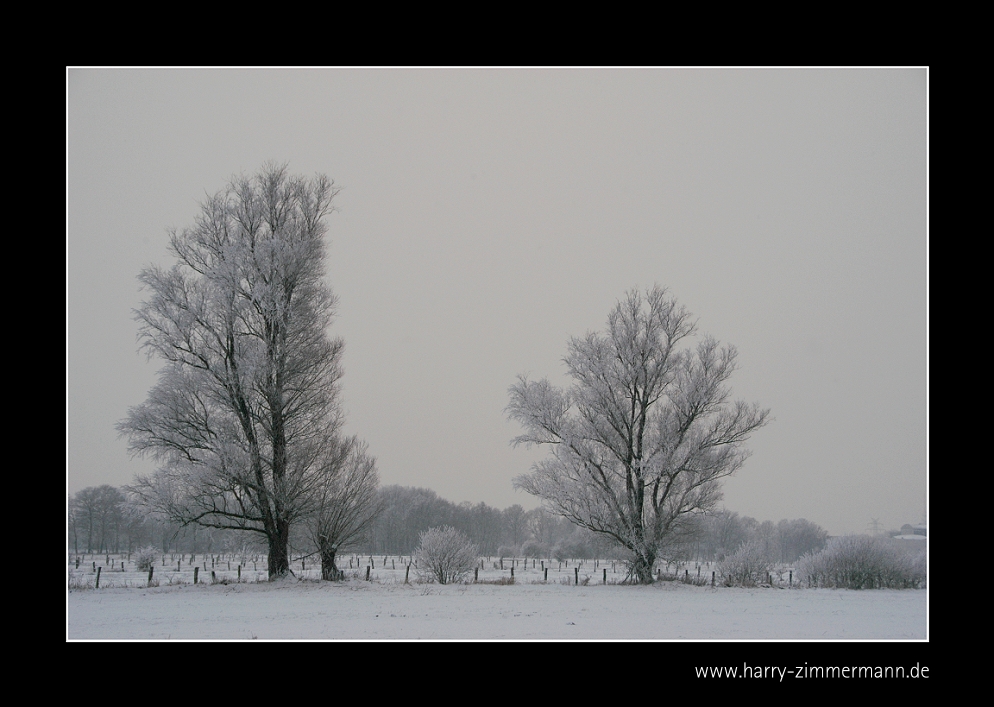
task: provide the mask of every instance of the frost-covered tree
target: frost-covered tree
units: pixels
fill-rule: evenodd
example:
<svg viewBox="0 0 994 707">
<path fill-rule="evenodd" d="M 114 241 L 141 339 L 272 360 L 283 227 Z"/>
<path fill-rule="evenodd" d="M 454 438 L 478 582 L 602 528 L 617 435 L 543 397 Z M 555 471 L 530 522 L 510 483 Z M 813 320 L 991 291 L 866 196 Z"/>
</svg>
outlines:
<svg viewBox="0 0 994 707">
<path fill-rule="evenodd" d="M 253 177 L 234 177 L 227 187 L 205 201 L 193 227 L 171 232 L 170 249 L 177 262 L 172 268 L 148 267 L 138 277 L 149 296 L 136 312 L 143 350 L 165 363 L 145 403 L 131 409 L 118 428 L 129 437 L 131 452 L 151 456 L 163 464 L 154 475 L 138 478 L 130 491 L 150 509 L 175 522 L 258 532 L 268 540 L 270 576 L 284 575 L 289 569 L 288 542 L 290 525 L 307 513 L 314 466 L 320 464 L 329 439 L 337 435 L 342 421 L 338 397 L 343 343 L 327 336 L 336 300 L 324 281 L 325 221 L 338 190 L 325 175 L 306 178 L 288 175 L 285 165 L 267 164 Z"/>
<path fill-rule="evenodd" d="M 427 581 L 436 581 L 441 584 L 457 583 L 467 576 L 476 566 L 478 554 L 477 548 L 465 534 L 451 527 L 445 526 L 430 529 L 421 534 L 420 544 L 415 555 L 417 570 L 420 577 Z"/>
<path fill-rule="evenodd" d="M 365 539 L 383 506 L 378 494 L 378 475 L 374 458 L 368 454 L 367 445 L 354 437 L 348 437 L 334 444 L 325 462 L 316 468 L 311 493 L 312 509 L 306 521 L 307 530 L 321 557 L 322 579 L 331 580 L 337 577 L 336 555 L 340 550 Z"/>
<path fill-rule="evenodd" d="M 749 452 L 743 447 L 750 434 L 767 423 L 768 410 L 732 399 L 726 383 L 736 367 L 736 350 L 705 336 L 693 350 L 681 347 L 696 331 L 688 311 L 658 286 L 644 294 L 634 290 L 609 314 L 607 331 L 571 339 L 564 362 L 575 383 L 566 391 L 545 380 L 533 382 L 522 376 L 510 389 L 509 417 L 522 425 L 526 432 L 512 441 L 516 445 L 549 445 L 551 456 L 533 466 L 532 473 L 517 477 L 514 485 L 540 498 L 552 510 L 580 526 L 612 539 L 631 553 L 631 574 L 640 582 L 653 582 L 652 568 L 662 548 L 673 538 L 682 538 L 690 515 L 713 508 L 721 498 L 720 481 L 741 467 Z"/>
</svg>

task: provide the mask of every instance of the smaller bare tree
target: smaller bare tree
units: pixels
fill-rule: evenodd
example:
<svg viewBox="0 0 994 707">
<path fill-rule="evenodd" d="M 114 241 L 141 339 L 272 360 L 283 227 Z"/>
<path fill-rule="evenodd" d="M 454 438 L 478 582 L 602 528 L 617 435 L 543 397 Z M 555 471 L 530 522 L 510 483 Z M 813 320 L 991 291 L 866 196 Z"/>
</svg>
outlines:
<svg viewBox="0 0 994 707">
<path fill-rule="evenodd" d="M 466 577 L 475 567 L 478 557 L 477 548 L 465 534 L 449 526 L 431 528 L 421 534 L 419 547 L 415 555 L 419 576 L 426 581 L 436 581 L 440 584 L 457 583 Z"/>
<path fill-rule="evenodd" d="M 368 454 L 367 445 L 354 436 L 333 442 L 325 463 L 319 467 L 314 483 L 314 508 L 309 518 L 308 531 L 320 554 L 323 580 L 333 580 L 340 575 L 334 559 L 341 549 L 364 539 L 384 505 L 377 492 L 379 482 L 375 459 Z"/>
</svg>

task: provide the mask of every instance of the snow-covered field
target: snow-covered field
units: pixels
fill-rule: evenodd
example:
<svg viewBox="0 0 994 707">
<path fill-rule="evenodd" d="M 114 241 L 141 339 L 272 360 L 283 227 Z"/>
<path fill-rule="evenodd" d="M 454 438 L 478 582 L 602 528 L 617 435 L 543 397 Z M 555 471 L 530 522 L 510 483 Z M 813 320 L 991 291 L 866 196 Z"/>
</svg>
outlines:
<svg viewBox="0 0 994 707">
<path fill-rule="evenodd" d="M 156 588 L 109 586 L 102 580 L 101 588 L 67 592 L 67 639 L 235 639 L 333 639 L 385 640 L 394 639 L 566 640 L 641 639 L 927 639 L 927 590 L 851 590 L 701 587 L 677 582 L 659 582 L 648 587 L 592 583 L 581 587 L 554 581 L 551 572 L 548 584 L 526 576 L 513 585 L 475 584 L 448 585 L 404 583 L 402 579 L 354 580 L 333 583 L 291 578 L 277 582 L 226 584 L 165 584 Z"/>
</svg>

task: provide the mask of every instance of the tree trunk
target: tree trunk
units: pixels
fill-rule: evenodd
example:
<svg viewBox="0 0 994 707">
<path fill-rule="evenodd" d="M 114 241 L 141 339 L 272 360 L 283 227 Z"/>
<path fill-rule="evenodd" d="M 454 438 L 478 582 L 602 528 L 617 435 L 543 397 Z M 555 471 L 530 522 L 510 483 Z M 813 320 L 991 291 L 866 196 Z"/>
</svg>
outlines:
<svg viewBox="0 0 994 707">
<path fill-rule="evenodd" d="M 631 566 L 632 573 L 639 584 L 651 584 L 655 581 L 652 572 L 655 559 L 654 553 L 646 552 L 636 552 L 633 560 Z"/>
<path fill-rule="evenodd" d="M 327 548 L 323 547 L 321 550 L 321 562 L 322 580 L 333 581 L 338 578 L 338 570 L 335 563 L 336 551 L 334 548 Z"/>
<path fill-rule="evenodd" d="M 289 572 L 289 553 L 288 549 L 289 535 L 289 523 L 283 520 L 277 520 L 273 531 L 268 534 L 269 547 L 268 566 L 268 575 L 270 579 L 286 576 Z"/>
</svg>

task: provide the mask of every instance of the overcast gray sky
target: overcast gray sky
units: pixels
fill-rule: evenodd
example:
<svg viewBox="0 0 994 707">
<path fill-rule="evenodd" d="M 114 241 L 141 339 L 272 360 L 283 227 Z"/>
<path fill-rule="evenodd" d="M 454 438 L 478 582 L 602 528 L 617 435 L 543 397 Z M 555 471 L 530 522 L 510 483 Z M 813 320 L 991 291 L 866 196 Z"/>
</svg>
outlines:
<svg viewBox="0 0 994 707">
<path fill-rule="evenodd" d="M 287 161 L 292 173 L 325 173 L 343 188 L 329 222 L 328 281 L 341 300 L 332 333 L 346 339 L 344 391 L 350 431 L 367 439 L 384 484 L 427 486 L 451 501 L 535 507 L 538 501 L 511 486 L 543 453 L 508 446 L 520 428 L 506 420 L 507 389 L 519 372 L 563 382 L 567 338 L 604 328 L 609 310 L 632 287 L 666 286 L 698 318 L 699 330 L 738 347 L 740 369 L 731 382 L 736 396 L 771 408 L 774 421 L 752 437 L 753 457 L 725 486 L 725 507 L 761 520 L 805 517 L 836 533 L 866 531 L 874 518 L 888 528 L 924 520 L 927 483 L 927 77 L 926 69 L 657 69 L 219 70 L 69 69 L 67 78 L 67 492 L 93 485 L 127 483 L 154 464 L 132 458 L 113 427 L 152 387 L 159 365 L 138 353 L 133 309 L 142 301 L 136 276 L 148 264 L 168 265 L 167 228 L 191 225 L 204 196 L 222 188 L 234 173 L 253 173 L 267 160 Z"/>
</svg>

